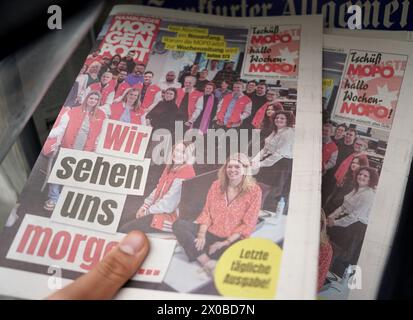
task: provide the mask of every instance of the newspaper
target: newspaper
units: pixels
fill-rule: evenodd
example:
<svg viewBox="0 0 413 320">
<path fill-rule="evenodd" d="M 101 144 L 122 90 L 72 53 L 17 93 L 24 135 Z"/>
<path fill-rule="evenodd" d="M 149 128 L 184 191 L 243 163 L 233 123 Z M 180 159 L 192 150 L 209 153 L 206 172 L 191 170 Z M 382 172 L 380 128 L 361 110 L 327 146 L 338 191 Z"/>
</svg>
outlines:
<svg viewBox="0 0 413 320">
<path fill-rule="evenodd" d="M 149 6 L 161 7 L 224 16 L 250 17 L 267 16 L 287 16 L 319 14 L 323 15 L 323 24 L 325 28 L 340 28 L 347 29 L 348 27 L 346 15 L 349 8 L 353 5 L 358 5 L 361 10 L 363 19 L 362 26 L 363 29 L 380 30 L 390 30 L 394 31 L 403 30 L 413 30 L 412 9 L 411 0 L 397 1 L 374 1 L 370 0 L 358 1 L 324 0 L 325 1 L 314 0 L 310 1 L 292 0 L 280 0 L 276 1 L 258 0 L 187 0 L 182 2 L 178 2 L 171 0 L 146 0 L 142 3 Z"/>
<path fill-rule="evenodd" d="M 118 298 L 258 298 L 273 299 L 300 298 L 311 299 L 315 298 L 319 231 L 321 140 L 319 129 L 321 122 L 321 16 L 244 19 L 232 19 L 137 6 L 114 6 L 98 38 L 98 45 L 87 58 L 58 116 L 26 185 L 1 237 L 0 270 L 0 293 L 27 298 L 43 298 L 57 288 L 53 279 L 59 278 L 64 285 L 90 269 L 129 231 L 140 230 L 148 235 L 152 247 L 148 257 Z"/>
<path fill-rule="evenodd" d="M 413 115 L 410 106 L 411 97 L 409 91 L 412 86 L 413 73 L 412 60 L 413 44 L 383 39 L 375 42 L 368 42 L 362 38 L 325 35 L 323 57 L 323 177 L 322 204 L 326 217 L 326 234 L 320 248 L 320 272 L 322 276 L 319 285 L 319 297 L 329 299 L 374 299 L 378 293 L 381 277 L 389 252 L 397 225 L 405 189 L 412 156 L 412 131 L 410 123 Z"/>
</svg>

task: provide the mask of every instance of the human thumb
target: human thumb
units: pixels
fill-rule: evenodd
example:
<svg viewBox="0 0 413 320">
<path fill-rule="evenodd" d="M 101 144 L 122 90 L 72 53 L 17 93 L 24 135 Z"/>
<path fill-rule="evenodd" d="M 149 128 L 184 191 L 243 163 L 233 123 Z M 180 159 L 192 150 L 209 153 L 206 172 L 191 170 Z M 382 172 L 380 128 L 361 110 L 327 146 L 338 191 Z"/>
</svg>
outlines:
<svg viewBox="0 0 413 320">
<path fill-rule="evenodd" d="M 49 296 L 48 299 L 71 299 L 84 300 L 111 299 L 128 280 L 135 274 L 147 255 L 149 250 L 149 242 L 145 234 L 139 231 L 132 231 L 122 239 L 120 243 L 116 246 L 89 272 L 83 275 L 72 283 Z"/>
</svg>

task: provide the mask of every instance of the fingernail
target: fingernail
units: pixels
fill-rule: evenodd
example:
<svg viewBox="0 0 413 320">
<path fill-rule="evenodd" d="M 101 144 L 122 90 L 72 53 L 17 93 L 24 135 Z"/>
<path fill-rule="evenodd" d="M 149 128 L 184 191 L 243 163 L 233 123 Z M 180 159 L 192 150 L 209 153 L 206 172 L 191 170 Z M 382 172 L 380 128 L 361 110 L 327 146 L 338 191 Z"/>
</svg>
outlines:
<svg viewBox="0 0 413 320">
<path fill-rule="evenodd" d="M 141 233 L 135 232 L 131 232 L 125 237 L 124 237 L 120 243 L 119 248 L 121 251 L 129 255 L 136 255 L 142 248 L 144 244 L 144 235 Z"/>
</svg>

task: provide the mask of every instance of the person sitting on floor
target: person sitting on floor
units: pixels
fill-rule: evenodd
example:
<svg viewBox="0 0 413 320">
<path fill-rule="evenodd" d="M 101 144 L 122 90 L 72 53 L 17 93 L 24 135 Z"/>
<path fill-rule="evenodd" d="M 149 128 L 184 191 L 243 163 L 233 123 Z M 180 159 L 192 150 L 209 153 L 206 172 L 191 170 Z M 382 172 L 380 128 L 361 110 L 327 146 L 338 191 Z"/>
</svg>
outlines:
<svg viewBox="0 0 413 320">
<path fill-rule="evenodd" d="M 208 274 L 212 274 L 216 265 L 216 261 L 230 245 L 239 240 L 249 237 L 256 227 L 259 211 L 261 207 L 261 189 L 250 174 L 251 165 L 248 157 L 244 154 L 237 153 L 230 156 L 219 171 L 217 180 L 210 187 L 204 207 L 198 218 L 193 222 L 187 220 L 179 219 L 173 224 L 173 231 L 179 243 L 184 249 L 190 261 L 198 261 Z"/>
<path fill-rule="evenodd" d="M 182 181 L 195 177 L 195 172 L 192 165 L 193 159 L 194 146 L 192 142 L 184 141 L 175 145 L 172 152 L 171 159 L 167 164 L 160 178 L 157 186 L 145 200 L 143 205 L 139 208 L 136 214 L 137 218 L 121 227 L 120 232 L 128 233 L 133 230 L 139 230 L 145 232 L 171 232 L 173 224 L 178 216 L 178 207 L 181 197 Z"/>
</svg>

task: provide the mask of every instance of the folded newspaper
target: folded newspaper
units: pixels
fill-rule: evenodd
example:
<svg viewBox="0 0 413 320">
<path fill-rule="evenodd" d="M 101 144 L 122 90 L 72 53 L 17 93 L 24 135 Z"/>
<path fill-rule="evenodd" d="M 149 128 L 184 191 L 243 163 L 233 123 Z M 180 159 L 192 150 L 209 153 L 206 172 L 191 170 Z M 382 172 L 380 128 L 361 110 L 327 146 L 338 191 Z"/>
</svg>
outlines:
<svg viewBox="0 0 413 320">
<path fill-rule="evenodd" d="M 0 239 L 0 293 L 25 298 L 43 298 L 58 288 L 57 283 L 66 284 L 90 269 L 110 251 L 127 232 L 138 229 L 148 234 L 151 245 L 149 256 L 117 298 L 279 298 L 313 299 L 316 295 L 317 265 L 319 245 L 321 165 L 321 74 L 322 16 L 256 18 L 227 18 L 137 6 L 122 6 L 113 8 L 98 38 L 98 45 L 87 58 L 66 100 Z"/>
<path fill-rule="evenodd" d="M 320 268 L 319 297 L 323 299 L 372 299 L 376 298 L 385 264 L 389 255 L 401 208 L 413 153 L 412 143 L 413 131 L 411 124 L 413 116 L 411 88 L 413 87 L 413 43 L 379 39 L 373 42 L 364 38 L 329 35 L 325 35 L 323 55 L 323 149 L 322 207 L 325 215 L 320 248 Z"/>
</svg>

